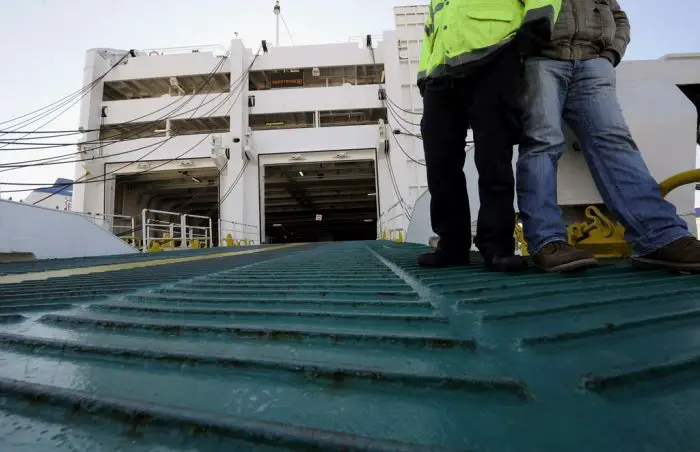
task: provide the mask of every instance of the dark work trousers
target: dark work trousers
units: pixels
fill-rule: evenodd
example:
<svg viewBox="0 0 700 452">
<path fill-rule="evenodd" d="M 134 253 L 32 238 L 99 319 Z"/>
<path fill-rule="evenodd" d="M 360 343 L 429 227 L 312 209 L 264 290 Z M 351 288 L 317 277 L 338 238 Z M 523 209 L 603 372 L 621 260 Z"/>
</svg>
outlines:
<svg viewBox="0 0 700 452">
<path fill-rule="evenodd" d="M 497 253 L 508 256 L 514 253 L 514 176 L 512 168 L 513 146 L 518 140 L 520 132 L 517 100 L 521 71 L 521 59 L 515 45 L 508 45 L 482 64 L 460 77 L 454 76 L 427 84 L 423 93 L 424 109 L 421 127 L 426 163 L 428 188 L 431 195 L 431 227 L 440 238 L 442 248 L 448 251 L 462 252 L 471 245 L 471 217 L 465 176 L 463 169 L 465 162 L 465 142 L 469 126 L 473 129 L 475 162 L 479 177 L 478 181 L 480 206 L 474 243 L 487 260 Z"/>
</svg>

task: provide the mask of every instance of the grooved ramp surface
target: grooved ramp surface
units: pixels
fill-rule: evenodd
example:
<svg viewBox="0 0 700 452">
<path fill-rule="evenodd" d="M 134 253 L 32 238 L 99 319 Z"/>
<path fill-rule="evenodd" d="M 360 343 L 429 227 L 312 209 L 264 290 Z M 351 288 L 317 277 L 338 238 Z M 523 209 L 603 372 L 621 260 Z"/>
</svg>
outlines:
<svg viewBox="0 0 700 452">
<path fill-rule="evenodd" d="M 618 262 L 578 276 L 544 275 L 533 271 L 514 276 L 483 272 L 479 266 L 438 270 L 418 269 L 413 262 L 424 247 L 381 242 L 359 242 L 260 250 L 251 254 L 0 285 L 0 450 L 449 450 L 588 451 L 693 450 L 700 441 L 700 382 L 700 328 L 699 277 L 636 271 Z"/>
</svg>

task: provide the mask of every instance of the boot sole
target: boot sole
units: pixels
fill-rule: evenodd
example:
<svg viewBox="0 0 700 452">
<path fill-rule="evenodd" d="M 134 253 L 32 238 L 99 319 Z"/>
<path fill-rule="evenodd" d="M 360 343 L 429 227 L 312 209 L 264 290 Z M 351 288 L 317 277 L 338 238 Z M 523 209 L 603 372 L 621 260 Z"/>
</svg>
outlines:
<svg viewBox="0 0 700 452">
<path fill-rule="evenodd" d="M 574 273 L 583 271 L 587 269 L 596 268 L 600 266 L 599 261 L 593 258 L 587 258 L 563 264 L 553 267 L 548 268 L 540 266 L 538 267 L 548 273 Z"/>
<path fill-rule="evenodd" d="M 653 270 L 664 269 L 679 272 L 691 273 L 696 274 L 700 274 L 700 263 L 694 264 L 682 263 L 678 263 L 633 257 L 629 259 L 634 267 L 643 270 Z"/>
</svg>

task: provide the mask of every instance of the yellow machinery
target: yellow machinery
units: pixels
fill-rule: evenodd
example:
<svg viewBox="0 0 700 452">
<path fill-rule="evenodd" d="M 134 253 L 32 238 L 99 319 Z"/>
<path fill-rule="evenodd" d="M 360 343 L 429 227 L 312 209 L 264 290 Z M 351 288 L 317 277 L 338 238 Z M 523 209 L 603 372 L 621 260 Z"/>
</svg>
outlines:
<svg viewBox="0 0 700 452">
<path fill-rule="evenodd" d="M 394 241 L 392 242 L 403 243 L 405 240 L 404 233 L 404 229 L 390 229 L 381 231 L 380 235 L 380 239 L 383 240 Z"/>
<path fill-rule="evenodd" d="M 254 244 L 255 243 L 251 240 L 247 239 L 235 240 L 232 235 L 232 234 L 228 233 L 224 241 L 222 246 L 228 247 L 239 246 L 250 246 Z"/>
<path fill-rule="evenodd" d="M 178 249 L 176 246 L 179 239 L 172 239 L 168 233 L 164 234 L 162 239 L 153 239 L 149 241 L 147 252 L 159 252 Z M 187 240 L 186 247 L 190 249 L 196 249 L 207 248 L 208 242 L 197 239 Z"/>
<path fill-rule="evenodd" d="M 585 211 L 585 215 L 588 221 L 570 224 L 567 228 L 569 243 L 577 248 L 591 252 L 598 258 L 620 258 L 627 257 L 630 252 L 630 245 L 624 240 L 624 227 L 608 218 L 596 206 L 588 206 Z M 695 169 L 678 174 L 667 179 L 660 183 L 660 191 L 664 197 L 674 189 L 684 185 L 700 181 L 700 169 Z M 521 222 L 517 221 L 515 231 L 515 236 L 523 255 L 528 255 L 526 243 L 524 237 Z"/>
</svg>

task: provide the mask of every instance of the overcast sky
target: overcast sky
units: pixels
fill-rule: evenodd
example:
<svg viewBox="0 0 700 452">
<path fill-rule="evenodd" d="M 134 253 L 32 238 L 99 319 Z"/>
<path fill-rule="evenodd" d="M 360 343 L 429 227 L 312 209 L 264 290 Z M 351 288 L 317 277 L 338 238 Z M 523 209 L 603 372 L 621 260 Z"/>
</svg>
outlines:
<svg viewBox="0 0 700 452">
<path fill-rule="evenodd" d="M 99 47 L 135 49 L 215 44 L 227 45 L 237 31 L 248 47 L 255 47 L 263 38 L 274 42 L 274 0 L 117 0 L 0 0 L 0 44 L 3 69 L 0 73 L 0 122 L 19 116 L 53 102 L 81 88 L 85 49 Z M 393 27 L 393 6 L 422 3 L 408 0 L 282 0 L 282 12 L 296 45 L 347 42 L 349 37 L 380 33 Z M 700 12 L 700 0 L 619 0 L 632 21 L 632 41 L 626 59 L 653 59 L 669 53 L 700 52 L 700 27 L 696 25 Z M 10 182 L 38 182 L 52 184 L 57 177 L 74 178 L 73 164 L 0 172 L 0 182 L 3 190 L 13 189 Z M 0 164 L 75 152 L 74 146 L 51 151 L 0 151 Z M 45 128 L 50 130 L 78 128 L 78 110 L 72 109 Z M 281 45 L 291 45 L 291 40 L 283 29 Z"/>
</svg>

